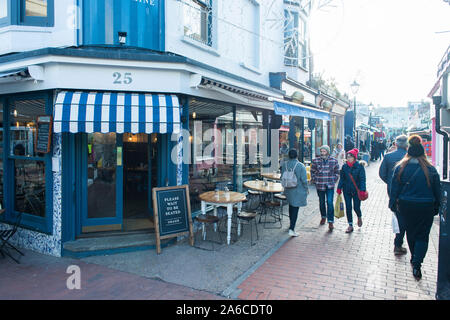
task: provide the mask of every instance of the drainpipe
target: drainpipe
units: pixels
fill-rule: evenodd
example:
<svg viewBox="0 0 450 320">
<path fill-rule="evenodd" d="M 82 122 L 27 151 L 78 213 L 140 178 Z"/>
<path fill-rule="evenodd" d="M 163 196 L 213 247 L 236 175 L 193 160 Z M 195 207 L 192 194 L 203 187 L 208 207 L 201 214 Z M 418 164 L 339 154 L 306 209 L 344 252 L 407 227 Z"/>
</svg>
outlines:
<svg viewBox="0 0 450 320">
<path fill-rule="evenodd" d="M 435 130 L 438 134 L 442 135 L 444 140 L 443 171 L 443 180 L 447 180 L 448 170 L 448 151 L 449 137 L 447 133 L 441 130 L 441 121 L 440 112 L 442 107 L 441 102 L 442 97 L 440 96 L 437 96 L 433 97 L 433 104 L 435 105 L 436 119 L 436 125 Z"/>
</svg>

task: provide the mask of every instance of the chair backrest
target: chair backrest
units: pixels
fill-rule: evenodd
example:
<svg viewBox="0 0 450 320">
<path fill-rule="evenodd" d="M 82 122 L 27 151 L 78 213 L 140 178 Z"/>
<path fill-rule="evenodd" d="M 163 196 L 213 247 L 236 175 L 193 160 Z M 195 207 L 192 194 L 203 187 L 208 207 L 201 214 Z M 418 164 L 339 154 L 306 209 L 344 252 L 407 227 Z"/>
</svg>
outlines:
<svg viewBox="0 0 450 320">
<path fill-rule="evenodd" d="M 17 216 L 13 224 L 13 228 L 9 230 L 11 230 L 7 235 L 7 237 L 3 240 L 7 241 L 16 233 L 20 225 L 22 217 L 22 214 L 20 213 L 16 213 Z"/>
</svg>

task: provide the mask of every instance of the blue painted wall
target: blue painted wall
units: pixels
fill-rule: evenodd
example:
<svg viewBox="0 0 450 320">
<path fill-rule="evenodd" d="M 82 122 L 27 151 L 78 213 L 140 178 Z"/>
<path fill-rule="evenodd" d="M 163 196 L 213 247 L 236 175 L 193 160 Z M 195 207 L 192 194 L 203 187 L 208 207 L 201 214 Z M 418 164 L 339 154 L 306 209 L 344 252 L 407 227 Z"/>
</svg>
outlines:
<svg viewBox="0 0 450 320">
<path fill-rule="evenodd" d="M 164 0 L 82 0 L 83 25 L 81 43 L 83 45 L 119 45 L 119 41 L 118 32 L 127 32 L 127 37 L 126 46 L 136 47 L 164 51 Z"/>
</svg>

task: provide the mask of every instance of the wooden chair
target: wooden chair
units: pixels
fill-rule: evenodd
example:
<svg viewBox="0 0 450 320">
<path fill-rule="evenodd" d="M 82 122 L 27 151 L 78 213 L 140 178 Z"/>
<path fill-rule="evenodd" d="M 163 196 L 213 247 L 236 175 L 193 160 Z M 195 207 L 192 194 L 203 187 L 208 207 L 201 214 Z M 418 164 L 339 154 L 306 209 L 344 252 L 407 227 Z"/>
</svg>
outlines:
<svg viewBox="0 0 450 320">
<path fill-rule="evenodd" d="M 211 227 L 220 222 L 219 218 L 213 215 L 204 214 L 200 214 L 202 215 L 199 215 L 194 218 L 197 222 L 201 223 L 202 228 L 201 229 L 201 238 L 203 242 L 206 242 L 211 244 L 211 249 L 201 246 L 196 245 L 200 242 L 198 238 L 199 231 L 196 232 L 196 235 L 194 241 L 194 245 L 196 248 L 213 251 L 215 250 L 215 248 L 214 244 L 223 244 L 223 241 L 220 232 L 213 232 L 218 235 L 219 239 L 219 242 L 215 239 L 207 239 L 207 227 Z"/>
</svg>

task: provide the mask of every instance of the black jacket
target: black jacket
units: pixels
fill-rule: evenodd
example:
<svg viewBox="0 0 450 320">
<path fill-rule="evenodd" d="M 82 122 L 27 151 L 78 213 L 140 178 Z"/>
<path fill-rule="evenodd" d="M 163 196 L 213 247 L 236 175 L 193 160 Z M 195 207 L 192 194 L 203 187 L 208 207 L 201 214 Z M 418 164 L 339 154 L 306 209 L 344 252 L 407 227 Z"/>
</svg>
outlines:
<svg viewBox="0 0 450 320">
<path fill-rule="evenodd" d="M 383 160 L 379 169 L 379 176 L 387 185 L 388 189 L 388 193 L 389 193 L 394 166 L 404 157 L 407 152 L 407 150 L 406 149 L 398 148 L 396 151 L 386 154 Z"/>
</svg>

